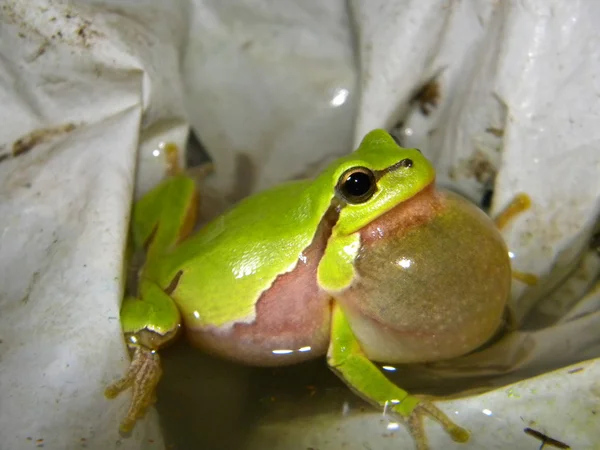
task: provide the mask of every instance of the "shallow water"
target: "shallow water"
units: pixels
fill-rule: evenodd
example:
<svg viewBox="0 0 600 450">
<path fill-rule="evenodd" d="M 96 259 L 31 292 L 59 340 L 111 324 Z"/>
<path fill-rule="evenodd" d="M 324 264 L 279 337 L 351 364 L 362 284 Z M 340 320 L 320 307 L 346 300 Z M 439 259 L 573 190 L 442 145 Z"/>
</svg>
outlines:
<svg viewBox="0 0 600 450">
<path fill-rule="evenodd" d="M 309 362 L 281 368 L 252 368 L 232 363 L 208 356 L 188 344 L 184 338 L 177 343 L 162 352 L 164 374 L 158 390 L 157 407 L 168 450 L 179 450 L 200 448 L 214 450 L 248 448 L 248 437 L 257 426 L 267 423 L 299 419 L 320 414 L 335 415 L 346 407 L 348 401 L 359 406 L 369 406 L 356 397 L 328 368 L 324 357 Z"/>
</svg>

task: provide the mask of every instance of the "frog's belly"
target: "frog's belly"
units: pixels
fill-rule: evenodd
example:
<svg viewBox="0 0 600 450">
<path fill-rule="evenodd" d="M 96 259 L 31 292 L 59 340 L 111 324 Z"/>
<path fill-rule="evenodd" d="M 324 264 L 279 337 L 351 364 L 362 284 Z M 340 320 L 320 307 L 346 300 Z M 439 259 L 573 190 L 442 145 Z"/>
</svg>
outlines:
<svg viewBox="0 0 600 450">
<path fill-rule="evenodd" d="M 262 304 L 258 304 L 256 320 L 251 324 L 239 323 L 227 328 L 214 328 L 196 329 L 192 327 L 185 327 L 188 338 L 193 344 L 211 354 L 240 363 L 257 366 L 278 366 L 292 364 L 322 356 L 326 353 L 329 341 L 330 319 L 330 298 L 325 294 L 308 289 L 301 295 L 274 291 L 261 299 Z M 311 292 L 313 297 L 307 297 Z"/>
<path fill-rule="evenodd" d="M 504 310 L 510 293 L 511 275 L 510 262 L 505 244 L 489 218 L 472 205 L 455 195 L 446 194 L 438 196 L 439 212 L 425 223 L 396 235 L 388 234 L 385 239 L 364 242 L 356 267 L 358 276 L 355 282 L 338 298 L 363 349 L 371 360 L 400 363 L 427 362 L 453 358 L 469 352 L 484 344 L 502 324 Z"/>
<path fill-rule="evenodd" d="M 256 317 L 253 323 L 237 323 L 225 328 L 208 327 L 203 329 L 195 328 L 193 323 L 186 324 L 187 335 L 193 344 L 212 354 L 241 363 L 258 366 L 278 366 L 291 364 L 326 355 L 330 337 L 331 297 L 317 286 L 316 274 L 319 261 L 323 253 L 328 235 L 327 229 L 323 229 L 303 254 L 294 270 L 278 277 L 270 288 L 263 293 L 256 306 Z"/>
</svg>

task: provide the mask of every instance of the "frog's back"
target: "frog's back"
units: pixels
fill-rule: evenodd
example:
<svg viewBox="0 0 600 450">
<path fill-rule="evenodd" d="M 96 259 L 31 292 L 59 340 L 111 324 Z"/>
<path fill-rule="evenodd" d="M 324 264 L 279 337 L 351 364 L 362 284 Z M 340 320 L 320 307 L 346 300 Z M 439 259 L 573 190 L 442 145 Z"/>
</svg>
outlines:
<svg viewBox="0 0 600 450">
<path fill-rule="evenodd" d="M 311 243 L 322 217 L 329 207 L 330 198 L 312 193 L 310 180 L 290 182 L 243 200 L 231 210 L 211 222 L 192 237 L 163 258 L 160 283 L 165 287 L 176 277 L 180 278 L 174 297 L 184 316 L 194 317 L 200 325 L 220 326 L 234 322 L 249 321 L 254 318 L 256 301 L 265 290 L 269 288 L 278 275 L 291 271 L 296 265 L 302 253 Z"/>
</svg>

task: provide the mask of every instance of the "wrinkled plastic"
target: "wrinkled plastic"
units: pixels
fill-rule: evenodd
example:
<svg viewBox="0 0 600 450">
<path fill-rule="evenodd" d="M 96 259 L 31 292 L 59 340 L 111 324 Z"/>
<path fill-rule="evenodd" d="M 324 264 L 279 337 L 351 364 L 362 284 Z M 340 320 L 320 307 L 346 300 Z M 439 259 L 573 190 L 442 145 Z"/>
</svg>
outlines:
<svg viewBox="0 0 600 450">
<path fill-rule="evenodd" d="M 243 431 L 243 448 L 413 449 L 413 443 L 395 419 L 368 408 L 344 388 L 297 396 L 294 402 L 270 398 L 257 415 L 251 372 L 178 349 L 165 356 L 167 371 L 159 396 L 160 421 L 154 410 L 125 438 L 116 431 L 129 399 L 104 400 L 103 388 L 123 373 L 129 360 L 120 332 L 118 313 L 126 272 L 124 257 L 130 202 L 158 181 L 164 172 L 161 144 L 172 141 L 184 149 L 190 125 L 217 166 L 206 187 L 207 203 L 223 205 L 287 179 L 310 175 L 336 156 L 349 151 L 371 127 L 393 127 L 405 145 L 420 147 L 436 164 L 439 182 L 478 201 L 493 187 L 493 215 L 521 191 L 532 197 L 532 207 L 504 230 L 517 270 L 541 277 L 536 287 L 514 283 L 512 304 L 520 329 L 477 353 L 443 364 L 399 368 L 389 376 L 406 389 L 456 395 L 457 399 L 439 403 L 458 423 L 474 431 L 471 444 L 453 444 L 437 425 L 426 425 L 433 448 L 539 448 L 540 441 L 523 430 L 529 427 L 577 448 L 589 448 L 600 439 L 597 415 L 600 343 L 600 257 L 588 244 L 600 209 L 597 87 L 600 3 L 533 0 L 510 2 L 420 0 L 400 2 L 376 0 L 285 2 L 250 0 L 231 2 L 181 0 L 170 5 L 156 0 L 73 2 L 4 0 L 0 7 L 0 265 L 0 448 L 157 448 L 163 443 L 197 447 L 208 435 L 215 448 L 235 448 L 230 437 Z M 440 90 L 436 105 L 424 103 L 418 90 L 432 80 Z"/>
</svg>

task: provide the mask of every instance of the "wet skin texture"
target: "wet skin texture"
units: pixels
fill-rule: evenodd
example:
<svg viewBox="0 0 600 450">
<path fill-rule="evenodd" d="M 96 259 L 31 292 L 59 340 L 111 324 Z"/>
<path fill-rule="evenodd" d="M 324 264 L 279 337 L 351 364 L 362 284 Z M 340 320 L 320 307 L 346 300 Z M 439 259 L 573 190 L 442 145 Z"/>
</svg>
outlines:
<svg viewBox="0 0 600 450">
<path fill-rule="evenodd" d="M 329 340 L 329 321 L 331 299 L 339 301 L 365 353 L 371 360 L 392 363 L 429 362 L 452 358 L 476 349 L 492 336 L 501 323 L 510 288 L 510 265 L 506 247 L 499 233 L 490 227 L 490 220 L 483 212 L 462 198 L 451 193 L 436 191 L 431 184 L 412 199 L 397 206 L 360 230 L 361 246 L 355 266 L 358 275 L 350 287 L 332 297 L 317 286 L 316 279 L 317 267 L 336 217 L 331 214 L 326 215 L 313 242 L 305 251 L 293 270 L 278 277 L 257 303 L 257 320 L 251 324 L 239 323 L 227 329 L 185 327 L 189 338 L 195 345 L 215 355 L 246 364 L 262 366 L 284 365 L 318 357 L 326 353 Z M 272 351 L 310 347 L 310 351 L 282 354 Z"/>
<path fill-rule="evenodd" d="M 493 221 L 471 204 L 451 194 L 434 190 L 435 168 L 417 149 L 403 149 L 383 130 L 374 130 L 365 137 L 356 151 L 334 161 L 313 179 L 293 181 L 253 195 L 188 237 L 190 210 L 195 204 L 195 184 L 188 176 L 175 174 L 140 199 L 133 208 L 132 231 L 136 248 L 145 248 L 147 257 L 139 276 L 137 295 L 124 298 L 120 320 L 134 358 L 125 376 L 106 388 L 105 395 L 112 398 L 131 387 L 133 393 L 130 407 L 120 426 L 127 433 L 152 402 L 162 371 L 158 351 L 174 339 L 179 329 L 186 331 L 192 343 L 215 355 L 250 365 L 267 366 L 290 364 L 327 354 L 327 364 L 358 396 L 405 422 L 419 450 L 428 449 L 423 420 L 426 416 L 436 420 L 455 442 L 466 442 L 470 435 L 432 403 L 408 393 L 385 376 L 373 361 L 398 364 L 439 361 L 467 353 L 487 342 L 501 325 L 511 283 L 511 269 L 507 250 Z"/>
</svg>

